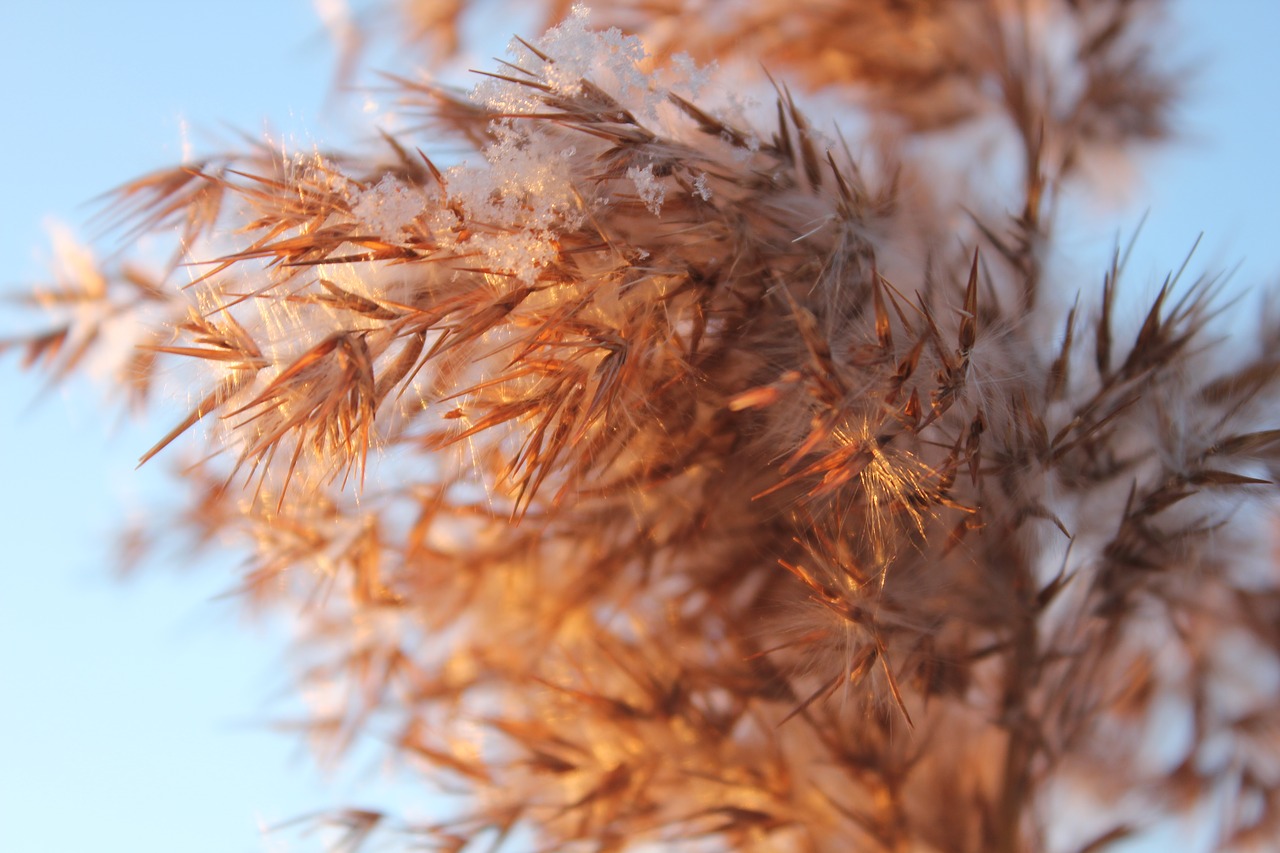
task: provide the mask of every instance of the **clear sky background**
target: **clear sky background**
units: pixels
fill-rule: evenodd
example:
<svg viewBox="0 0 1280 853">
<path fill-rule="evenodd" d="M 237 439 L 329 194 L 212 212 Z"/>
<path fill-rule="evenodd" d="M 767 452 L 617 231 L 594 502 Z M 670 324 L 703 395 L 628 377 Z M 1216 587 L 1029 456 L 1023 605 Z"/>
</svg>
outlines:
<svg viewBox="0 0 1280 853">
<path fill-rule="evenodd" d="M 38 378 L 19 374 L 12 355 L 0 365 L 0 828 L 0 852 L 18 853 L 55 851 L 237 853 L 320 849 L 318 837 L 259 836 L 262 828 L 328 805 L 383 805 L 377 769 L 367 764 L 326 784 L 299 740 L 263 725 L 289 682 L 282 625 L 246 625 L 232 604 L 214 599 L 233 582 L 227 567 L 188 566 L 179 554 L 171 566 L 119 584 L 112 577 L 113 530 L 166 495 L 164 462 L 134 472 L 135 459 L 169 427 L 163 421 L 133 426 L 101 402 L 101 390 L 84 380 L 46 390 Z M 48 277 L 47 223 L 58 220 L 88 233 L 85 201 L 129 178 L 182 159 L 184 138 L 208 151 L 230 126 L 257 133 L 265 123 L 305 145 L 339 138 L 337 123 L 326 107 L 334 55 L 308 0 L 228 0 L 206 4 L 121 0 L 0 3 L 0 290 Z M 1138 281 L 1156 283 L 1204 230 L 1200 262 L 1214 269 L 1243 264 L 1235 280 L 1242 288 L 1280 281 L 1280 53 L 1280 3 L 1275 0 L 1178 1 L 1169 44 L 1197 76 L 1178 119 L 1183 141 L 1149 157 L 1127 203 L 1068 229 L 1063 248 L 1085 260 L 1105 257 L 1118 228 L 1130 232 L 1147 208 L 1151 213 L 1131 272 Z M 427 792 L 400 789 L 396 799 L 409 807 Z M 0 310 L 0 336 L 15 328 L 14 314 Z M 1086 288 L 1100 282 L 1102 270 L 1087 266 Z"/>
</svg>

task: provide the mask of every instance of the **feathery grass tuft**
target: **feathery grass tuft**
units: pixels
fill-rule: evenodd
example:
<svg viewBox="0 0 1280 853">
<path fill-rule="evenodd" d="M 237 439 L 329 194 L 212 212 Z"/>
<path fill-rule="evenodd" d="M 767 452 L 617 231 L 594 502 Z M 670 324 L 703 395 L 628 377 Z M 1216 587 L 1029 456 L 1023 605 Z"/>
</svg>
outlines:
<svg viewBox="0 0 1280 853">
<path fill-rule="evenodd" d="M 182 262 L 161 280 L 110 263 L 32 299 L 69 320 L 9 344 L 57 378 L 84 363 L 110 318 L 138 317 L 138 352 L 126 387 L 144 401 L 166 364 L 200 367 L 188 415 L 141 457 L 190 450 L 181 481 L 192 501 L 171 523 L 206 542 L 236 540 L 251 554 L 242 584 L 249 601 L 301 608 L 309 681 L 335 700 L 316 711 L 312 732 L 340 750 L 367 728 L 390 733 L 388 751 L 465 803 L 450 820 L 398 827 L 441 851 L 498 847 L 532 830 L 546 849 L 1042 851 L 1051 832 L 1081 852 L 1108 848 L 1154 817 L 1218 808 L 1228 849 L 1277 832 L 1275 685 L 1253 675 L 1280 661 L 1280 594 L 1271 539 L 1280 451 L 1274 330 L 1266 330 L 1254 356 L 1232 362 L 1210 333 L 1219 281 L 1169 278 L 1130 337 L 1117 314 L 1124 255 L 1118 250 L 1101 289 L 1056 279 L 1046 262 L 1057 198 L 1099 148 L 1161 137 L 1173 84 L 1154 60 L 1145 2 L 814 2 L 742 12 L 718 1 L 701 4 L 714 33 L 674 6 L 626 3 L 602 10 L 645 36 L 595 28 L 579 7 L 537 41 L 518 40 L 468 95 L 396 75 L 387 78 L 423 125 L 356 154 L 284 154 L 266 147 L 144 177 L 118 189 L 107 208 L 134 234 L 173 233 Z M 1021 157 L 1016 173 L 951 138 L 973 179 L 947 190 L 933 155 L 948 133 L 995 127 Z M 1119 791 L 1143 808 L 1085 836 L 1057 804 L 1066 793 L 1109 801 Z M 832 122 L 813 120 L 788 85 L 837 85 L 860 129 L 850 144 Z M 739 58 L 761 59 L 798 84 L 761 83 L 771 107 L 753 112 L 729 87 Z M 1173 764 L 1151 749 L 1156 712 L 1173 705 L 1187 712 L 1193 734 Z M 394 820 L 371 810 L 335 814 L 350 850 Z M 447 134 L 474 151 L 452 166 L 425 153 Z M 406 3 L 417 34 L 439 36 L 431 13 Z"/>
</svg>

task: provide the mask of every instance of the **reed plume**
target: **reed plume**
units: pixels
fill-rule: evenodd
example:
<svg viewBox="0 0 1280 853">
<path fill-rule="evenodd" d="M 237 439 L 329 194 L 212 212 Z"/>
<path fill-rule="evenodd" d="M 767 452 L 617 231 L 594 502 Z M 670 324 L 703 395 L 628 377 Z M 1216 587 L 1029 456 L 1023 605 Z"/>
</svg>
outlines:
<svg viewBox="0 0 1280 853">
<path fill-rule="evenodd" d="M 710 0 L 691 4 L 615 3 L 595 12 L 552 4 L 543 36 L 517 40 L 468 93 L 410 74 L 391 77 L 407 125 L 354 154 L 259 147 L 154 173 L 120 187 L 112 209 L 138 233 L 172 234 L 182 262 L 153 275 L 134 261 L 113 261 L 33 297 L 63 321 L 18 342 L 27 362 L 62 376 L 127 329 L 137 345 L 119 360 L 118 384 L 142 404 L 175 375 L 189 385 L 189 410 L 141 459 L 186 448 L 184 509 L 150 524 L 248 554 L 241 587 L 249 605 L 291 608 L 305 626 L 296 652 L 315 702 L 312 732 L 339 749 L 369 730 L 389 735 L 390 752 L 440 785 L 449 814 L 427 824 L 358 809 L 335 815 L 353 845 L 391 824 L 432 849 L 905 851 L 1104 851 L 1163 819 L 1211 813 L 1222 849 L 1261 849 L 1280 832 L 1280 587 L 1273 536 L 1279 444 L 1280 325 L 1267 319 L 1249 349 L 1228 349 L 1213 334 L 1220 279 L 1172 273 L 1135 324 L 1121 316 L 1125 248 L 1096 277 L 1078 281 L 1054 266 L 1056 211 L 1067 188 L 1086 187 L 1095 158 L 1163 137 L 1176 81 L 1156 60 L 1150 23 L 1164 4 L 1116 0 L 996 0 L 739 3 Z M 454 50 L 463 4 L 404 3 L 399 31 L 422 34 L 439 62 Z M 1176 743 L 1155 722 L 1174 715 L 1188 734 Z M 460 146 L 470 153 L 449 163 L 431 149 Z M 834 117 L 814 119 L 804 100 L 826 103 Z"/>
</svg>

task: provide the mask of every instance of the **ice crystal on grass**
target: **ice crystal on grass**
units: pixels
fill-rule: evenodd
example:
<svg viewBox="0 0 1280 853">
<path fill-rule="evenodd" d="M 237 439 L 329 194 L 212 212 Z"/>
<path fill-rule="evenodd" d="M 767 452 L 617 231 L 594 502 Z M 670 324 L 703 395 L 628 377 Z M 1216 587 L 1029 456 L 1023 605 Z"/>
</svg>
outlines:
<svg viewBox="0 0 1280 853">
<path fill-rule="evenodd" d="M 647 209 L 656 216 L 660 216 L 662 204 L 665 198 L 666 189 L 661 180 L 654 173 L 654 164 L 648 164 L 642 167 L 638 166 L 629 166 L 625 176 L 634 183 L 636 193 Z M 705 176 L 698 176 L 701 183 L 698 193 L 700 197 L 705 193 Z"/>
<path fill-rule="evenodd" d="M 552 58 L 546 65 L 544 81 L 556 95 L 577 95 L 584 82 L 589 80 L 623 102 L 637 101 L 642 104 L 649 102 L 650 78 L 640 67 L 648 55 L 639 37 L 625 35 L 615 27 L 602 31 L 590 27 L 588 8 L 575 4 L 564 21 L 552 27 L 531 47 L 521 40 L 513 40 L 508 49 L 518 67 L 546 56 Z M 515 91 L 507 88 L 502 97 L 495 98 L 490 87 L 483 87 L 479 90 L 488 106 L 497 110 L 514 110 L 523 102 L 533 110 L 539 104 L 521 98 Z"/>
<path fill-rule="evenodd" d="M 1125 254 L 1118 248 L 1098 294 L 1049 265 L 1056 203 L 1092 150 L 1158 136 L 1170 87 L 1151 59 L 1140 4 L 1128 2 L 785 3 L 746 7 L 712 0 L 702 8 L 739 13 L 724 34 L 676 20 L 668 7 L 620 5 L 604 14 L 631 21 L 648 40 L 592 25 L 580 7 L 534 42 L 519 39 L 469 96 L 397 77 L 406 114 L 424 115 L 431 132 L 388 133 L 377 151 L 285 157 L 268 147 L 147 176 L 121 188 L 118 203 L 142 231 L 176 232 L 197 278 L 156 282 L 121 267 L 86 270 L 59 300 L 96 307 L 19 344 L 58 375 L 82 363 L 105 317 L 146 315 L 132 386 L 146 392 L 161 360 L 205 368 L 187 413 L 144 457 L 164 451 L 201 422 L 219 424 L 182 476 L 193 502 L 174 522 L 202 542 L 237 540 L 249 551 L 245 598 L 301 608 L 306 681 L 320 691 L 312 729 L 339 753 L 367 729 L 389 737 L 391 752 L 459 796 L 453 818 L 399 827 L 442 850 L 534 835 L 546 849 L 977 851 L 1099 850 L 1136 832 L 1134 809 L 1165 817 L 1225 804 L 1223 847 L 1273 837 L 1280 610 L 1273 535 L 1280 453 L 1275 322 L 1263 324 L 1256 352 L 1230 361 L 1210 332 L 1217 280 L 1174 274 L 1130 328 L 1117 314 Z M 782 78 L 745 83 L 679 54 L 730 61 L 738 37 L 804 81 L 845 86 L 844 115 L 817 122 Z M 1085 833 L 1059 803 L 1090 797 L 1116 803 Z M 1186 720 L 1183 741 L 1160 750 L 1149 733 L 1158 713 Z M 441 168 L 429 151 L 445 135 L 471 146 L 465 160 Z M 389 819 L 362 810 L 334 816 L 362 838 Z"/>
<path fill-rule="evenodd" d="M 393 175 L 385 175 L 373 186 L 359 192 L 352 206 L 352 214 L 370 233 L 392 238 L 399 237 L 428 206 L 426 199 L 418 188 L 409 186 Z"/>
</svg>

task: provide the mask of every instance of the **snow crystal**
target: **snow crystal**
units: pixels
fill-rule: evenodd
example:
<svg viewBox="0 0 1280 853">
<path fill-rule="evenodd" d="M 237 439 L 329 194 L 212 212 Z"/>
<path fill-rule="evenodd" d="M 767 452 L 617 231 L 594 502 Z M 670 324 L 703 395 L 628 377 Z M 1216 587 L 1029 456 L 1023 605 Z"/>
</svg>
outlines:
<svg viewBox="0 0 1280 853">
<path fill-rule="evenodd" d="M 557 95 L 572 95 L 580 92 L 583 79 L 588 79 L 636 115 L 651 119 L 665 100 L 665 93 L 654 88 L 651 76 L 641 69 L 649 55 L 638 37 L 624 35 L 619 29 L 595 30 L 588 28 L 589 8 L 576 3 L 564 21 L 548 30 L 535 44 L 536 48 L 551 59 L 546 63 L 516 39 L 507 46 L 507 54 L 514 64 L 537 76 Z M 491 78 L 476 86 L 470 95 L 473 101 L 503 114 L 535 113 L 544 107 L 538 90 L 511 81 Z"/>
<path fill-rule="evenodd" d="M 700 68 L 689 54 L 681 52 L 671 56 L 672 67 L 679 74 L 678 78 L 671 83 L 672 88 L 681 88 L 685 89 L 689 98 L 694 99 L 699 98 L 703 90 L 709 85 L 717 69 L 716 63 L 712 62 Z"/>
<path fill-rule="evenodd" d="M 626 177 L 634 182 L 639 196 L 646 206 L 655 216 L 660 215 L 661 207 L 665 199 L 666 186 L 654 175 L 653 164 L 644 167 L 632 166 L 626 171 Z"/>
<path fill-rule="evenodd" d="M 648 56 L 639 37 L 624 35 L 617 27 L 599 32 L 588 28 L 589 8 L 575 3 L 567 20 L 546 33 L 539 42 L 539 48 L 555 60 L 546 70 L 547 81 L 558 92 L 569 93 L 577 91 L 583 78 L 587 78 L 614 94 L 625 99 L 634 92 L 648 91 L 648 77 L 638 67 Z"/>
<path fill-rule="evenodd" d="M 352 215 L 374 235 L 385 238 L 395 238 L 424 210 L 425 204 L 421 192 L 391 175 L 386 175 L 375 185 L 359 193 L 352 207 Z"/>
<path fill-rule="evenodd" d="M 617 29 L 592 30 L 587 7 L 575 4 L 568 17 L 533 43 L 533 50 L 514 39 L 507 51 L 512 66 L 501 77 L 486 77 L 471 91 L 471 101 L 500 116 L 489 125 L 491 140 L 482 153 L 486 161 L 477 168 L 461 164 L 444 175 L 450 201 L 470 221 L 484 223 L 484 228 L 469 231 L 460 252 L 482 255 L 490 268 L 529 283 L 555 258 L 556 235 L 580 226 L 593 207 L 607 203 L 608 186 L 577 180 L 581 169 L 574 164 L 591 157 L 600 146 L 555 124 L 524 118 L 546 112 L 547 87 L 556 96 L 569 97 L 579 94 L 586 79 L 645 124 L 655 123 L 663 132 L 683 118 L 668 100 L 668 90 L 678 88 L 695 97 L 710 81 L 714 67 L 699 68 L 688 55 L 675 56 L 669 69 L 648 73 L 651 59 L 640 40 Z M 635 185 L 637 196 L 654 215 L 659 215 L 666 195 L 667 184 L 650 165 L 629 167 L 624 176 Z M 706 174 L 692 176 L 694 192 L 705 201 L 712 197 Z M 522 85 L 525 76 L 546 86 Z M 441 236 L 433 219 L 428 223 L 438 240 Z"/>
<path fill-rule="evenodd" d="M 708 184 L 707 173 L 700 173 L 694 179 L 693 185 L 694 191 L 702 200 L 707 201 L 711 199 L 712 194 Z"/>
</svg>

